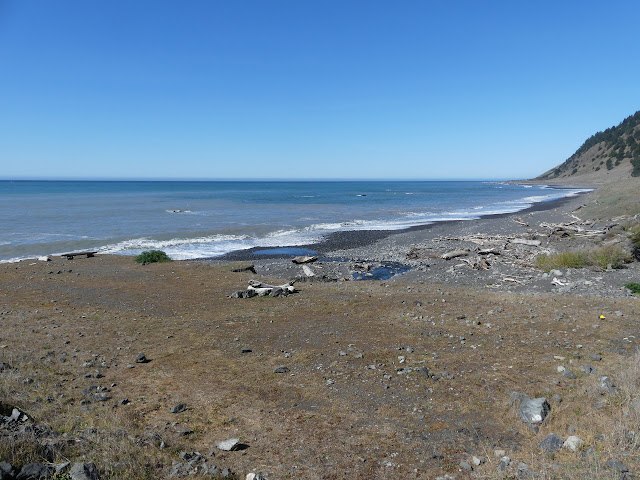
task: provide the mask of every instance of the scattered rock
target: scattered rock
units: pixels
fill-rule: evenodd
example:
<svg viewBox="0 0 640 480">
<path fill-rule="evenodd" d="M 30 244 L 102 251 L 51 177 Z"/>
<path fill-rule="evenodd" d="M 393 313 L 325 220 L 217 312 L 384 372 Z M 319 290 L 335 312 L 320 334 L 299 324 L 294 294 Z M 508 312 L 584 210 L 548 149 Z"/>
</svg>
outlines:
<svg viewBox="0 0 640 480">
<path fill-rule="evenodd" d="M 99 476 L 98 471 L 94 463 L 89 463 L 75 462 L 69 471 L 69 475 L 72 480 L 99 480 Z"/>
<path fill-rule="evenodd" d="M 216 443 L 216 447 L 221 450 L 226 451 L 233 451 L 239 448 L 240 443 L 238 438 L 230 438 L 232 439 L 227 439 L 227 440 Z"/>
<path fill-rule="evenodd" d="M 1 461 L 3 462 L 0 462 L 0 479 L 5 480 L 9 480 L 14 478 L 17 472 L 16 471 L 14 467 L 9 463 L 5 461 Z"/>
<path fill-rule="evenodd" d="M 602 356 L 598 353 L 593 353 L 589 355 L 590 360 L 595 361 L 600 361 L 602 360 Z"/>
<path fill-rule="evenodd" d="M 4 372 L 4 371 L 12 369 L 13 367 L 9 364 L 5 362 L 0 362 L 0 372 Z"/>
<path fill-rule="evenodd" d="M 266 477 L 259 473 L 250 473 L 246 475 L 245 480 L 267 480 Z"/>
<path fill-rule="evenodd" d="M 459 464 L 459 466 L 463 469 L 467 471 L 472 471 L 473 469 L 471 465 L 467 462 L 465 461 L 461 461 Z"/>
<path fill-rule="evenodd" d="M 170 411 L 170 412 L 175 414 L 179 413 L 184 412 L 187 408 L 186 404 L 182 403 L 179 403 L 171 408 Z"/>
<path fill-rule="evenodd" d="M 20 471 L 16 477 L 15 476 L 16 480 L 39 480 L 43 478 L 48 478 L 53 473 L 51 468 L 44 465 L 40 463 L 31 463 L 24 466 Z"/>
<path fill-rule="evenodd" d="M 546 398 L 538 398 L 534 399 L 528 399 L 522 402 L 518 411 L 519 416 L 522 421 L 528 424 L 538 424 L 542 423 L 549 413 L 551 408 Z"/>
<path fill-rule="evenodd" d="M 614 385 L 613 381 L 610 377 L 606 376 L 602 376 L 600 379 L 599 386 L 600 392 L 604 394 L 605 393 L 609 393 L 614 394 L 617 390 L 616 386 Z"/>
<path fill-rule="evenodd" d="M 144 353 L 141 352 L 136 356 L 135 361 L 137 363 L 148 363 L 149 361 L 147 358 Z"/>
<path fill-rule="evenodd" d="M 571 370 L 565 369 L 566 370 L 562 371 L 562 376 L 564 377 L 572 380 L 577 379 L 577 376 Z"/>
<path fill-rule="evenodd" d="M 538 445 L 538 447 L 546 453 L 550 454 L 554 453 L 558 451 L 562 448 L 564 443 L 562 438 L 553 433 L 549 433 Z"/>
<path fill-rule="evenodd" d="M 290 371 L 290 369 L 286 366 L 279 366 L 274 369 L 274 373 L 286 373 Z"/>
<path fill-rule="evenodd" d="M 581 448 L 584 444 L 585 442 L 577 436 L 571 435 L 565 441 L 563 445 L 563 447 L 575 452 Z"/>
<path fill-rule="evenodd" d="M 629 472 L 629 469 L 619 460 L 615 458 L 610 458 L 605 464 L 605 468 L 616 471 L 620 473 L 624 473 Z"/>
</svg>

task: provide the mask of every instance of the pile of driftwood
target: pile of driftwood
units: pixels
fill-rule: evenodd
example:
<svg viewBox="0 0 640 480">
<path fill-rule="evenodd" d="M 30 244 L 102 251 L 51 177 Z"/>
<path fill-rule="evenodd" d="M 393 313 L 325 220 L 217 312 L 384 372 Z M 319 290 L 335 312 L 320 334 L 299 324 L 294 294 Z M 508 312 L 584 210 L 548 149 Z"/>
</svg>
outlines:
<svg viewBox="0 0 640 480">
<path fill-rule="evenodd" d="M 248 286 L 246 290 L 239 290 L 228 296 L 231 298 L 249 298 L 257 296 L 261 296 L 280 297 L 287 296 L 296 292 L 296 290 L 293 285 L 296 282 L 292 281 L 278 286 L 267 284 L 253 279 L 248 281 Z"/>
</svg>

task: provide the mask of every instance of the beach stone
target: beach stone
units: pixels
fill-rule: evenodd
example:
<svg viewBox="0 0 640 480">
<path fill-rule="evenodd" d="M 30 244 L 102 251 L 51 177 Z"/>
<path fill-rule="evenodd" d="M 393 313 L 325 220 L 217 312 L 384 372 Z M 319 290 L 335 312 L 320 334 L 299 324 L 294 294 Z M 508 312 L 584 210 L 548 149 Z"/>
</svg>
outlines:
<svg viewBox="0 0 640 480">
<path fill-rule="evenodd" d="M 182 403 L 179 403 L 171 408 L 170 411 L 170 412 L 175 414 L 179 413 L 184 412 L 187 408 L 186 404 Z"/>
<path fill-rule="evenodd" d="M 0 463 L 0 480 L 13 480 L 16 474 L 16 470 L 9 462 L 3 461 L 1 462 Z"/>
<path fill-rule="evenodd" d="M 597 371 L 593 366 L 585 364 L 583 365 L 581 365 L 581 369 L 583 372 L 583 373 L 587 375 L 592 374 L 597 374 Z"/>
<path fill-rule="evenodd" d="M 553 433 L 549 433 L 538 445 L 538 447 L 546 453 L 550 454 L 554 453 L 562 448 L 564 443 L 561 437 Z"/>
<path fill-rule="evenodd" d="M 577 379 L 577 376 L 571 370 L 565 369 L 566 370 L 562 371 L 562 376 L 564 377 L 572 380 Z"/>
<path fill-rule="evenodd" d="M 245 480 L 267 480 L 267 478 L 261 474 L 259 473 L 250 473 L 246 475 Z"/>
<path fill-rule="evenodd" d="M 528 424 L 538 424 L 542 423 L 549 413 L 551 408 L 546 398 L 538 398 L 534 399 L 530 399 L 523 401 L 518 410 L 518 415 L 522 421 Z"/>
<path fill-rule="evenodd" d="M 510 465 L 511 461 L 510 457 L 506 456 L 503 456 L 500 460 L 498 467 L 497 466 L 498 471 L 504 472 L 507 468 Z"/>
<path fill-rule="evenodd" d="M 616 471 L 620 473 L 624 473 L 629 472 L 629 469 L 619 460 L 615 458 L 610 458 L 605 464 L 605 468 L 608 469 Z"/>
<path fill-rule="evenodd" d="M 286 366 L 279 366 L 274 369 L 274 373 L 286 373 L 290 371 L 290 369 Z"/>
<path fill-rule="evenodd" d="M 16 477 L 15 476 L 16 480 L 39 480 L 42 478 L 48 478 L 52 473 L 52 469 L 51 469 L 40 463 L 31 463 L 24 466 L 20 471 Z"/>
<path fill-rule="evenodd" d="M 519 480 L 523 480 L 533 478 L 534 476 L 533 472 L 529 469 L 528 465 L 523 462 L 520 462 L 517 467 L 516 474 L 516 475 Z"/>
<path fill-rule="evenodd" d="M 149 361 L 146 356 L 143 352 L 141 352 L 136 356 L 135 361 L 137 363 L 148 363 Z"/>
<path fill-rule="evenodd" d="M 468 471 L 472 471 L 473 469 L 471 465 L 467 462 L 465 461 L 461 461 L 459 464 L 459 465 L 463 470 Z"/>
<path fill-rule="evenodd" d="M 574 435 L 570 435 L 565 441 L 563 445 L 563 447 L 575 452 L 583 446 L 585 442 L 581 439 Z"/>
<path fill-rule="evenodd" d="M 232 451 L 238 448 L 239 444 L 239 438 L 231 438 L 217 443 L 216 442 L 216 447 L 221 450 L 226 451 Z"/>
<path fill-rule="evenodd" d="M 66 473 L 69 469 L 71 465 L 71 463 L 67 461 L 59 464 L 56 464 L 54 468 L 55 468 L 55 473 L 59 475 Z"/>
<path fill-rule="evenodd" d="M 483 465 L 481 464 L 485 463 L 486 459 L 482 457 L 478 457 L 474 456 L 472 458 L 472 464 L 477 467 L 478 466 Z"/>
<path fill-rule="evenodd" d="M 601 361 L 602 359 L 602 358 L 601 354 L 597 353 L 593 353 L 589 355 L 590 360 L 595 361 Z"/>
<path fill-rule="evenodd" d="M 99 480 L 99 476 L 97 468 L 94 463 L 89 463 L 75 462 L 69 471 L 69 475 L 72 480 Z"/>
<path fill-rule="evenodd" d="M 601 393 L 615 393 L 617 389 L 616 388 L 611 378 L 607 376 L 603 376 L 600 378 L 599 387 Z"/>
<path fill-rule="evenodd" d="M 510 402 L 511 406 L 517 407 L 519 408 L 522 403 L 527 400 L 530 400 L 530 397 L 525 394 L 517 392 L 512 392 L 510 395 Z"/>
</svg>

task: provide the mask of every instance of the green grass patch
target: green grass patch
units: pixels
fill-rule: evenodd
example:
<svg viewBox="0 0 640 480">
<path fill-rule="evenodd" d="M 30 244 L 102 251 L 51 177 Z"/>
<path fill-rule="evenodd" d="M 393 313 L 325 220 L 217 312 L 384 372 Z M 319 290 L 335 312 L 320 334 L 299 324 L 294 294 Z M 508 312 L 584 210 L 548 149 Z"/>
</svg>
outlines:
<svg viewBox="0 0 640 480">
<path fill-rule="evenodd" d="M 640 295 L 640 283 L 630 282 L 623 285 L 633 293 L 637 295 Z"/>
<path fill-rule="evenodd" d="M 160 263 L 172 261 L 170 257 L 163 251 L 159 250 L 151 250 L 147 251 L 144 251 L 139 255 L 135 257 L 135 261 L 142 264 L 155 263 Z"/>
<path fill-rule="evenodd" d="M 592 266 L 604 270 L 610 265 L 614 269 L 622 267 L 623 264 L 631 261 L 630 255 L 617 246 L 610 246 L 587 250 L 572 251 L 549 255 L 541 255 L 536 258 L 536 262 L 538 267 L 547 272 L 553 269 L 564 268 L 578 269 Z"/>
</svg>

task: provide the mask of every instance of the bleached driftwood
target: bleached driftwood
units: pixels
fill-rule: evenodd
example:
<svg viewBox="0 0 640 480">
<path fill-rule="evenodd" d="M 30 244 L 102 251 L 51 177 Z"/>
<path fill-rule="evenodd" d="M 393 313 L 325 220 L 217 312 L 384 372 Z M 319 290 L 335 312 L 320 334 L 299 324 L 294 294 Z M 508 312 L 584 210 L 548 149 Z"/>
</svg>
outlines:
<svg viewBox="0 0 640 480">
<path fill-rule="evenodd" d="M 291 260 L 293 263 L 300 264 L 310 263 L 314 262 L 318 260 L 318 256 L 296 256 Z"/>
<path fill-rule="evenodd" d="M 307 277 L 313 277 L 315 276 L 315 272 L 307 265 L 302 265 L 302 269 L 304 273 Z"/>
<path fill-rule="evenodd" d="M 490 254 L 497 255 L 501 255 L 501 251 L 497 249 L 493 248 L 485 248 L 487 249 L 482 249 L 477 252 L 480 255 L 486 255 Z"/>
<path fill-rule="evenodd" d="M 248 291 L 254 291 L 258 296 L 262 296 L 271 295 L 275 293 L 288 295 L 290 293 L 294 293 L 296 289 L 292 286 L 294 282 L 290 282 L 277 286 L 268 284 L 255 280 L 248 280 L 249 285 L 247 288 Z"/>
<path fill-rule="evenodd" d="M 458 249 L 460 250 L 455 250 L 442 254 L 441 257 L 443 259 L 448 260 L 459 257 L 468 255 L 469 251 L 468 249 Z"/>
<path fill-rule="evenodd" d="M 275 297 L 286 296 L 296 292 L 295 288 L 293 287 L 294 281 L 289 282 L 278 286 L 268 284 L 255 280 L 248 280 L 249 285 L 246 290 L 237 291 L 228 296 L 232 298 L 249 298 L 255 296 L 270 296 Z"/>
<path fill-rule="evenodd" d="M 537 240 L 533 240 L 518 238 L 513 238 L 515 239 L 510 239 L 509 242 L 514 244 L 518 244 L 530 246 L 536 246 L 536 247 L 541 245 L 541 241 Z"/>
</svg>

